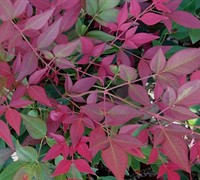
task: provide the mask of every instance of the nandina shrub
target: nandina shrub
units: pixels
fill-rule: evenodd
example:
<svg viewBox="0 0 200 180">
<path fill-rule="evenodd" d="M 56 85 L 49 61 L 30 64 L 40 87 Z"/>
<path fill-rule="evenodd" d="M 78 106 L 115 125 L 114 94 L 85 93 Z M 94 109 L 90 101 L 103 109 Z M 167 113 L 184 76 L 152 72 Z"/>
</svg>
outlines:
<svg viewBox="0 0 200 180">
<path fill-rule="evenodd" d="M 157 178 L 172 179 L 191 179 L 194 172 L 199 173 L 200 139 L 199 128 L 200 120 L 198 115 L 200 107 L 200 51 L 199 47 L 200 33 L 200 22 L 198 18 L 200 14 L 200 7 L 199 0 L 73 0 L 0 0 L 0 89 L 0 169 L 0 180 L 23 180 L 34 179 L 38 180 L 59 179 L 102 179 L 107 180 L 114 179 L 121 180 L 126 178 L 134 178 L 134 171 L 139 177 L 142 170 L 142 165 L 147 164 Z M 14 152 L 17 160 L 10 157 Z"/>
</svg>

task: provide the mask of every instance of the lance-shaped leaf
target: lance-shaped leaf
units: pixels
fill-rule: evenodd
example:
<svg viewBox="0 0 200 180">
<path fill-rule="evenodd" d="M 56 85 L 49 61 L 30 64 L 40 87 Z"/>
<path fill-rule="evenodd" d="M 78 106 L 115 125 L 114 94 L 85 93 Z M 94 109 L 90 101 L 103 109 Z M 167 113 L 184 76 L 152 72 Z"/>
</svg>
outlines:
<svg viewBox="0 0 200 180">
<path fill-rule="evenodd" d="M 71 62 L 68 60 L 64 58 L 56 58 L 55 61 L 57 67 L 61 69 L 66 69 L 75 67 L 75 65 Z"/>
<path fill-rule="evenodd" d="M 42 78 L 48 69 L 49 68 L 43 68 L 45 69 L 41 69 L 36 71 L 30 76 L 29 80 L 29 84 L 35 84 L 39 83 Z"/>
<path fill-rule="evenodd" d="M 157 73 L 163 70 L 166 64 L 166 60 L 163 52 L 161 48 L 156 52 L 156 53 L 152 59 L 150 63 L 150 67 L 153 72 L 156 73 Z"/>
<path fill-rule="evenodd" d="M 111 125 L 121 125 L 127 122 L 131 119 L 135 117 L 137 117 L 141 115 L 141 112 L 138 110 L 126 105 L 116 105 L 107 112 L 108 119 L 106 119 L 106 122 Z"/>
<path fill-rule="evenodd" d="M 54 159 L 60 155 L 62 151 L 62 146 L 60 144 L 56 144 L 51 147 L 51 148 L 46 154 L 42 161 L 47 161 L 53 159 Z"/>
<path fill-rule="evenodd" d="M 36 15 L 28 19 L 25 24 L 25 29 L 29 29 L 38 30 L 40 29 L 45 25 L 52 15 L 55 9 L 55 8 L 48 10 L 43 13 Z"/>
<path fill-rule="evenodd" d="M 118 14 L 117 19 L 118 26 L 120 26 L 124 23 L 125 23 L 128 18 L 128 10 L 127 1 L 123 6 L 121 10 L 120 10 Z"/>
<path fill-rule="evenodd" d="M 22 108 L 33 103 L 32 101 L 19 99 L 20 100 L 16 100 L 12 101 L 12 99 L 9 105 L 10 107 L 17 108 Z"/>
<path fill-rule="evenodd" d="M 6 123 L 4 123 L 1 119 L 0 121 L 0 128 L 1 126 L 0 131 L 0 138 L 4 140 L 13 150 L 14 148 L 12 140 L 10 131 Z"/>
<path fill-rule="evenodd" d="M 38 60 L 34 52 L 30 51 L 32 52 L 28 52 L 24 55 L 21 67 L 19 74 L 17 78 L 18 81 L 23 79 L 26 76 L 31 74 L 37 69 L 38 65 Z"/>
<path fill-rule="evenodd" d="M 111 1 L 105 0 L 100 0 L 102 1 L 98 1 L 99 12 L 101 9 L 101 11 L 114 8 L 115 7 L 119 4 L 120 0 Z"/>
<path fill-rule="evenodd" d="M 20 132 L 21 118 L 21 117 L 18 111 L 14 109 L 11 108 L 7 108 L 7 110 L 5 114 L 6 119 L 11 126 L 16 132 L 19 136 Z"/>
<path fill-rule="evenodd" d="M 52 175 L 52 176 L 56 176 L 67 173 L 70 169 L 71 165 L 71 161 L 69 160 L 64 160 L 66 159 L 62 160 L 61 160 L 56 167 L 56 168 L 53 174 Z"/>
<path fill-rule="evenodd" d="M 120 67 L 119 75 L 120 77 L 121 78 L 126 81 L 131 81 L 136 79 L 137 77 L 137 73 L 135 69 L 131 67 L 121 64 Z"/>
<path fill-rule="evenodd" d="M 131 0 L 130 4 L 130 8 L 129 8 L 131 15 L 132 15 L 137 18 L 140 14 L 141 12 L 141 7 L 137 0 Z"/>
<path fill-rule="evenodd" d="M 38 86 L 34 85 L 30 86 L 29 85 L 27 91 L 29 96 L 33 99 L 38 101 L 40 103 L 47 106 L 51 106 L 51 104 L 49 100 L 43 87 Z"/>
<path fill-rule="evenodd" d="M 21 116 L 25 125 L 27 130 L 31 136 L 32 137 L 35 139 L 40 139 L 44 137 L 45 137 L 47 130 L 46 125 L 40 118 L 26 115 L 22 114 L 21 115 Z"/>
<path fill-rule="evenodd" d="M 98 9 L 98 5 L 97 0 L 86 0 L 86 12 L 91 16 L 95 16 L 96 12 L 97 14 Z"/>
<path fill-rule="evenodd" d="M 85 37 L 80 37 L 81 45 L 82 53 L 85 54 L 89 53 L 93 50 L 94 46 L 92 42 L 89 38 Z"/>
<path fill-rule="evenodd" d="M 190 13 L 183 11 L 175 11 L 171 13 L 168 16 L 174 21 L 178 24 L 180 24 L 182 26 L 189 28 L 194 28 L 199 29 L 200 27 L 200 20 L 198 19 Z"/>
<path fill-rule="evenodd" d="M 147 92 L 143 86 L 135 84 L 130 84 L 129 87 L 128 91 L 129 95 L 131 98 L 132 99 L 137 102 L 148 107 L 152 106 L 151 105 L 148 94 L 147 93 Z"/>
<path fill-rule="evenodd" d="M 70 56 L 75 50 L 79 42 L 79 40 L 74 40 L 76 41 L 68 42 L 65 46 L 65 44 L 56 45 L 53 50 L 53 52 L 55 56 L 56 57 L 60 58 Z"/>
<path fill-rule="evenodd" d="M 152 13 L 145 13 L 140 19 L 141 21 L 147 25 L 149 25 L 149 26 L 157 24 L 157 23 L 162 21 L 163 20 L 167 19 L 169 18 L 158 14 Z"/>
<path fill-rule="evenodd" d="M 57 21 L 53 23 L 50 27 L 46 28 L 38 38 L 37 41 L 37 47 L 40 49 L 44 48 L 52 44 L 53 42 L 57 37 L 59 33 L 61 23 L 62 19 L 62 17 L 60 17 Z"/>
<path fill-rule="evenodd" d="M 7 1 L 3 0 L 0 0 L 0 19 L 3 21 L 7 21 L 12 19 L 13 7 L 13 6 L 10 0 L 5 0 Z"/>
<path fill-rule="evenodd" d="M 103 160 L 104 161 L 106 166 L 110 169 L 115 176 L 117 180 L 121 180 L 124 179 L 125 171 L 127 167 L 128 163 L 128 158 L 126 153 L 121 147 L 117 145 L 113 142 L 110 142 L 110 147 L 104 150 L 103 150 L 101 155 Z"/>
<path fill-rule="evenodd" d="M 193 80 L 195 81 L 191 81 L 186 83 L 179 88 L 177 92 L 177 98 L 175 102 L 175 104 L 186 106 L 186 107 L 198 104 L 200 103 L 200 97 L 199 93 L 200 89 L 200 80 Z"/>
<path fill-rule="evenodd" d="M 179 166 L 184 170 L 187 172 L 190 172 L 190 168 L 188 156 L 188 148 L 184 139 L 178 137 L 174 135 L 168 134 L 165 132 L 164 131 L 165 139 L 162 144 L 162 150 L 170 159 L 172 161 Z"/>
<path fill-rule="evenodd" d="M 111 41 L 115 39 L 115 36 L 113 36 L 109 34 L 102 31 L 96 30 L 92 30 L 94 31 L 89 31 L 86 35 L 86 36 L 100 40 L 104 42 L 106 42 Z"/>
<path fill-rule="evenodd" d="M 200 64 L 200 49 L 194 48 L 188 48 L 183 50 L 182 50 L 176 53 L 168 60 L 166 65 L 163 71 L 172 73 L 176 75 L 186 75 L 193 72 L 195 70 L 199 68 Z"/>
<path fill-rule="evenodd" d="M 76 167 L 80 172 L 90 174 L 94 174 L 94 173 L 88 163 L 83 159 L 78 159 L 74 161 Z"/>
<path fill-rule="evenodd" d="M 14 3 L 13 7 L 14 11 L 12 15 L 13 18 L 17 18 L 16 17 L 21 15 L 25 10 L 29 2 L 26 0 L 18 0 Z"/>
</svg>

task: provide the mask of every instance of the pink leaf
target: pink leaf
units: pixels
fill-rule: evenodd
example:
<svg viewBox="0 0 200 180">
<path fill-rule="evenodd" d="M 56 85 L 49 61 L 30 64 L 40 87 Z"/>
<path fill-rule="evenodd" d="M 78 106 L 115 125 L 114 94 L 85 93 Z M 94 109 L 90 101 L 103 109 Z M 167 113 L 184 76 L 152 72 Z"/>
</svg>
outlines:
<svg viewBox="0 0 200 180">
<path fill-rule="evenodd" d="M 90 174 L 94 174 L 94 173 L 88 163 L 83 159 L 78 159 L 74 161 L 76 167 L 80 172 Z"/>
<path fill-rule="evenodd" d="M 55 141 L 59 144 L 65 143 L 65 139 L 62 135 L 51 133 L 50 132 L 50 136 L 54 138 Z"/>
<path fill-rule="evenodd" d="M 21 55 L 19 52 L 13 64 L 12 69 L 13 73 L 16 74 L 20 71 L 22 63 L 21 60 Z"/>
<path fill-rule="evenodd" d="M 52 15 L 55 9 L 55 8 L 48 10 L 43 13 L 36 15 L 28 19 L 25 24 L 25 29 L 29 29 L 38 30 L 40 29 L 45 25 Z"/>
<path fill-rule="evenodd" d="M 162 49 L 159 49 L 156 53 L 152 59 L 150 63 L 150 67 L 151 69 L 154 73 L 158 73 L 163 70 L 166 64 L 166 60 L 164 55 Z"/>
<path fill-rule="evenodd" d="M 141 45 L 152 41 L 159 38 L 159 36 L 151 35 L 153 34 L 142 33 L 139 33 L 135 34 L 132 40 L 134 40 L 132 41 L 138 45 Z"/>
<path fill-rule="evenodd" d="M 117 18 L 117 22 L 118 26 L 120 26 L 124 23 L 125 23 L 128 18 L 128 11 L 127 2 L 126 2 L 121 9 L 118 14 Z"/>
<path fill-rule="evenodd" d="M 157 24 L 157 23 L 163 21 L 161 20 L 165 20 L 169 18 L 167 17 L 153 13 L 145 13 L 140 19 L 141 21 L 147 25 L 149 25 L 149 26 Z"/>
<path fill-rule="evenodd" d="M 3 0 L 0 0 L 0 19 L 3 21 L 7 21 L 12 19 L 13 7 L 13 6 L 10 0 L 5 0 L 7 1 Z"/>
<path fill-rule="evenodd" d="M 135 68 L 130 67 L 122 64 L 123 65 L 118 66 L 120 67 L 120 71 L 119 74 L 120 78 L 126 81 L 131 81 L 136 79 L 137 77 L 137 73 L 135 69 Z"/>
<path fill-rule="evenodd" d="M 52 176 L 56 176 L 67 173 L 70 169 L 71 165 L 71 161 L 69 160 L 64 159 L 60 161 L 56 167 L 56 168 L 53 174 L 52 175 Z"/>
<path fill-rule="evenodd" d="M 131 0 L 130 5 L 130 13 L 136 18 L 140 15 L 141 11 L 141 9 L 140 4 L 136 1 L 138 0 Z"/>
<path fill-rule="evenodd" d="M 75 50 L 79 42 L 78 40 L 75 40 L 66 44 L 61 44 L 57 45 L 53 48 L 53 52 L 55 56 L 55 57 L 60 58 L 70 56 Z"/>
<path fill-rule="evenodd" d="M 110 125 L 121 125 L 127 122 L 131 119 L 137 117 L 141 115 L 140 111 L 129 106 L 125 105 L 117 105 L 115 106 L 108 111 L 107 114 L 109 118 L 110 119 L 106 119 L 107 123 Z"/>
<path fill-rule="evenodd" d="M 175 89 L 179 88 L 180 86 L 179 80 L 178 80 L 177 76 L 173 75 L 175 74 L 167 73 L 162 73 L 161 75 L 161 73 L 158 75 L 157 76 L 159 84 L 164 88 L 168 88 L 166 87 L 169 86 Z"/>
<path fill-rule="evenodd" d="M 94 46 L 92 42 L 89 38 L 84 37 L 80 37 L 82 52 L 84 54 L 85 54 L 89 53 L 93 50 Z"/>
<path fill-rule="evenodd" d="M 147 93 L 147 92 L 143 86 L 135 84 L 131 84 L 129 85 L 129 89 L 128 91 L 129 95 L 131 98 L 132 99 L 137 102 L 145 106 L 150 107 L 151 105 L 148 94 Z"/>
<path fill-rule="evenodd" d="M 200 97 L 199 93 L 200 89 L 200 80 L 193 80 L 195 81 L 191 81 L 186 83 L 179 88 L 177 92 L 177 96 L 178 96 L 175 103 L 178 105 L 182 105 L 187 107 L 190 106 L 195 105 L 200 103 Z"/>
<path fill-rule="evenodd" d="M 58 144 L 56 144 L 52 146 L 50 150 L 46 153 L 45 157 L 41 160 L 43 161 L 47 161 L 53 159 L 54 159 L 61 154 L 62 150 L 62 145 Z"/>
<path fill-rule="evenodd" d="M 0 39 L 0 43 L 1 43 L 7 40 L 12 36 L 14 29 L 12 28 L 14 28 L 11 22 L 7 21 L 5 22 L 3 22 L 0 26 L 0 35 L 1 33 Z"/>
<path fill-rule="evenodd" d="M 125 39 L 129 39 L 129 38 L 133 37 L 138 27 L 136 26 L 132 28 L 131 28 L 126 32 Z"/>
<path fill-rule="evenodd" d="M 0 138 L 2 138 L 13 150 L 14 148 L 12 140 L 10 131 L 8 127 L 5 122 L 4 123 L 1 119 L 0 122 L 0 128 L 1 126 L 0 131 Z"/>
<path fill-rule="evenodd" d="M 87 91 L 95 84 L 96 80 L 95 78 L 91 77 L 86 77 L 88 78 L 84 78 L 77 81 L 76 82 L 72 88 L 72 89 L 71 91 L 75 93 L 82 93 Z"/>
<path fill-rule="evenodd" d="M 127 155 L 122 148 L 118 146 L 113 142 L 111 142 L 110 145 L 110 147 L 104 150 L 103 150 L 101 155 L 103 160 L 104 161 L 106 166 L 110 169 L 115 176 L 117 180 L 121 180 L 124 179 L 125 173 L 125 171 L 127 167 L 128 163 L 128 159 Z"/>
<path fill-rule="evenodd" d="M 148 164 L 152 164 L 156 161 L 157 161 L 159 153 L 158 154 L 158 149 L 156 148 L 152 148 L 151 152 L 149 157 Z"/>
<path fill-rule="evenodd" d="M 44 48 L 52 44 L 53 42 L 57 37 L 59 33 L 61 23 L 62 19 L 62 18 L 61 16 L 58 20 L 53 23 L 50 27 L 46 28 L 38 38 L 37 41 L 37 47 L 40 49 Z"/>
<path fill-rule="evenodd" d="M 1 66 L 0 71 L 0 75 L 5 76 L 3 77 L 7 77 L 11 75 L 12 75 L 12 73 L 9 65 L 8 64 L 4 62 L 0 62 L 0 68 Z"/>
<path fill-rule="evenodd" d="M 170 106 L 173 105 L 176 100 L 177 96 L 175 90 L 172 88 L 168 86 L 166 90 L 163 95 L 163 103 Z"/>
<path fill-rule="evenodd" d="M 191 81 L 200 79 L 200 70 L 196 70 L 198 71 L 193 72 L 191 76 L 190 75 L 190 79 Z"/>
<path fill-rule="evenodd" d="M 171 57 L 167 62 L 165 69 L 162 71 L 167 72 L 168 72 L 172 73 L 176 75 L 185 75 L 191 73 L 195 70 L 200 66 L 200 49 L 194 48 L 189 48 L 179 51 L 172 56 Z M 181 62 L 180 60 L 181 58 Z"/>
<path fill-rule="evenodd" d="M 182 26 L 189 28 L 194 28 L 199 29 L 200 27 L 200 20 L 199 20 L 194 16 L 190 13 L 183 11 L 173 11 L 175 12 L 171 12 L 168 16 L 174 21 L 178 24 L 180 24 Z"/>
<path fill-rule="evenodd" d="M 71 125 L 70 130 L 70 135 L 73 147 L 75 148 L 79 142 L 84 132 L 84 127 L 80 120 L 79 121 Z"/>
<path fill-rule="evenodd" d="M 38 60 L 34 52 L 30 51 L 32 52 L 28 52 L 24 55 L 21 67 L 21 69 L 17 78 L 18 81 L 23 79 L 24 77 L 33 73 L 37 68 L 38 64 Z"/>
<path fill-rule="evenodd" d="M 16 132 L 19 136 L 20 132 L 21 118 L 21 117 L 18 111 L 14 109 L 11 108 L 7 108 L 7 110 L 5 114 L 6 119 L 11 126 Z"/>
<path fill-rule="evenodd" d="M 15 18 L 21 15 L 25 10 L 29 2 L 26 0 L 19 0 L 15 1 L 15 2 L 13 6 L 14 11 L 12 15 L 13 18 Z"/>
<path fill-rule="evenodd" d="M 46 68 L 42 69 L 36 71 L 30 76 L 29 81 L 29 86 L 31 84 L 35 84 L 39 83 L 44 75 L 48 69 Z"/>
<path fill-rule="evenodd" d="M 40 103 L 47 106 L 51 106 L 51 104 L 49 100 L 43 87 L 38 86 L 34 85 L 32 86 L 28 86 L 28 91 L 27 91 L 29 96 L 33 99 L 38 101 Z"/>
<path fill-rule="evenodd" d="M 66 69 L 75 67 L 75 65 L 71 62 L 68 60 L 64 58 L 56 58 L 55 61 L 57 67 L 61 69 Z"/>
</svg>

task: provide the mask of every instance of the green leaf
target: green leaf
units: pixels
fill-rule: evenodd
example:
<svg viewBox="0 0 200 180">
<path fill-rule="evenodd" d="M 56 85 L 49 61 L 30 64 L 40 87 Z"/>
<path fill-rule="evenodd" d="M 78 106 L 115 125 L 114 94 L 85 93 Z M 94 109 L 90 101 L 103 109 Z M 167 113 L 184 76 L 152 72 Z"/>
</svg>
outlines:
<svg viewBox="0 0 200 180">
<path fill-rule="evenodd" d="M 115 37 L 111 35 L 101 31 L 95 30 L 93 31 L 91 31 L 86 34 L 86 36 L 100 40 L 106 42 L 111 41 L 115 39 Z"/>
<path fill-rule="evenodd" d="M 100 177 L 101 180 L 116 180 L 116 178 L 112 176 L 107 176 L 103 177 Z"/>
<path fill-rule="evenodd" d="M 25 163 L 20 161 L 16 161 L 10 164 L 5 168 L 3 172 L 1 172 L 0 176 L 0 180 L 13 180 L 13 178 L 17 171 L 18 170 L 25 165 L 27 164 Z"/>
<path fill-rule="evenodd" d="M 50 179 L 54 180 L 53 179 L 51 176 L 51 171 L 45 164 L 41 163 L 42 164 L 38 164 L 35 169 L 35 179 L 38 180 L 52 180 Z"/>
<path fill-rule="evenodd" d="M 14 176 L 12 180 L 16 180 L 27 179 L 33 179 L 34 174 L 35 170 L 34 167 L 33 169 L 34 164 L 28 164 L 24 166 L 17 170 L 17 171 Z"/>
<path fill-rule="evenodd" d="M 139 171 L 140 169 L 140 162 L 133 157 L 132 160 L 131 166 L 134 171 Z"/>
<path fill-rule="evenodd" d="M 135 137 L 137 137 L 142 130 L 146 129 L 149 125 L 147 124 L 145 124 L 136 129 L 132 135 Z"/>
<path fill-rule="evenodd" d="M 29 162 L 36 162 L 38 157 L 37 151 L 32 147 L 28 146 L 24 147 L 22 147 L 19 143 L 18 141 L 16 144 L 16 152 L 18 157 L 20 161 Z"/>
<path fill-rule="evenodd" d="M 112 22 L 116 22 L 117 16 L 119 11 L 116 9 L 107 9 L 109 10 L 102 11 L 97 17 L 101 19 L 102 21 L 106 23 L 109 22 L 109 23 Z"/>
<path fill-rule="evenodd" d="M 200 39 L 200 30 L 198 29 L 189 29 L 189 36 L 193 44 L 199 41 Z"/>
<path fill-rule="evenodd" d="M 98 10 L 98 7 L 97 0 L 86 0 L 86 11 L 89 15 L 94 16 L 95 16 Z"/>
<path fill-rule="evenodd" d="M 35 139 L 40 139 L 46 136 L 47 129 L 46 125 L 40 118 L 29 116 L 22 114 L 21 115 L 21 116 L 27 129 L 27 130 L 31 136 Z"/>
<path fill-rule="evenodd" d="M 113 8 L 117 6 L 119 4 L 120 0 L 100 0 L 98 1 L 99 11 L 101 11 Z"/>
</svg>

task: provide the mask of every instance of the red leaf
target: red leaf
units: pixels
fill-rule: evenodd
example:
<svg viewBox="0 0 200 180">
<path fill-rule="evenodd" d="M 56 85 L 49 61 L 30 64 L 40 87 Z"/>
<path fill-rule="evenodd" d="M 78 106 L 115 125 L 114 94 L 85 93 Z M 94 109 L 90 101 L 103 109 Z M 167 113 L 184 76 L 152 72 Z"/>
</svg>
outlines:
<svg viewBox="0 0 200 180">
<path fill-rule="evenodd" d="M 152 164 L 156 161 L 157 161 L 159 153 L 158 154 L 158 149 L 156 148 L 152 148 L 151 152 L 149 157 L 148 164 Z"/>
<path fill-rule="evenodd" d="M 0 35 L 1 33 L 0 39 L 0 43 L 1 43 L 7 40 L 12 36 L 13 32 L 14 29 L 12 28 L 14 28 L 11 22 L 7 21 L 6 22 L 2 22 L 2 24 L 0 26 Z"/>
<path fill-rule="evenodd" d="M 64 58 L 56 58 L 55 61 L 57 67 L 61 69 L 66 69 L 75 67 L 75 65 L 71 62 L 68 60 Z"/>
<path fill-rule="evenodd" d="M 136 33 L 132 39 L 135 44 L 139 45 L 143 45 L 144 44 L 152 41 L 159 38 L 159 36 L 151 35 L 153 34 L 141 33 L 137 33 L 137 35 Z"/>
<path fill-rule="evenodd" d="M 29 85 L 34 84 L 35 84 L 39 83 L 44 75 L 48 69 L 46 68 L 42 69 L 41 69 L 34 72 L 29 78 Z"/>
<path fill-rule="evenodd" d="M 38 37 L 37 42 L 37 47 L 40 49 L 47 47 L 53 43 L 53 42 L 57 37 L 59 33 L 61 23 L 62 19 L 62 17 L 61 17 L 50 26 L 43 31 L 42 34 Z"/>
<path fill-rule="evenodd" d="M 130 5 L 130 13 L 136 18 L 140 15 L 141 11 L 141 9 L 140 4 L 136 1 L 138 0 L 131 0 Z"/>
<path fill-rule="evenodd" d="M 58 144 L 65 143 L 65 139 L 62 135 L 51 133 L 50 132 L 50 136 L 54 138 L 54 139 Z"/>
<path fill-rule="evenodd" d="M 158 73 L 163 70 L 166 64 L 166 60 L 164 55 L 162 49 L 159 49 L 156 53 L 152 59 L 150 63 L 150 67 L 151 69 L 154 73 Z"/>
<path fill-rule="evenodd" d="M 12 66 L 12 70 L 14 74 L 16 74 L 20 71 L 22 63 L 21 59 L 21 55 L 19 52 Z"/>
<path fill-rule="evenodd" d="M 19 99 L 20 100 L 15 100 L 13 101 L 12 99 L 9 105 L 10 107 L 17 108 L 22 108 L 33 103 L 32 101 Z"/>
<path fill-rule="evenodd" d="M 12 15 L 13 18 L 15 18 L 21 15 L 25 10 L 29 2 L 26 0 L 19 0 L 15 1 L 15 2 L 13 6 L 14 11 Z"/>
<path fill-rule="evenodd" d="M 3 0 L 0 0 L 0 19 L 3 21 L 7 21 L 12 19 L 13 7 L 13 6 L 10 0 L 5 0 L 7 1 Z"/>
<path fill-rule="evenodd" d="M 28 86 L 28 91 L 27 91 L 29 96 L 33 99 L 38 101 L 40 103 L 47 106 L 51 106 L 51 104 L 49 100 L 43 87 L 38 86 L 34 85 L 32 86 Z"/>
<path fill-rule="evenodd" d="M 11 76 L 12 74 L 11 70 L 8 64 L 4 62 L 0 62 L 0 68 L 1 66 L 0 71 L 0 75 L 1 75 L 5 77 Z"/>
<path fill-rule="evenodd" d="M 69 42 L 65 45 L 66 44 L 60 44 L 55 46 L 53 50 L 53 52 L 55 56 L 56 57 L 60 58 L 70 56 L 75 50 L 79 42 L 80 41 L 74 40 L 76 41 Z"/>
<path fill-rule="evenodd" d="M 46 153 L 45 157 L 41 160 L 43 161 L 47 161 L 53 159 L 54 159 L 61 154 L 62 150 L 62 145 L 58 144 L 56 144 L 52 146 L 50 150 Z"/>
<path fill-rule="evenodd" d="M 200 20 L 199 20 L 194 16 L 190 13 L 183 11 L 175 11 L 173 12 L 172 12 L 169 14 L 168 15 L 170 18 L 178 24 L 180 24 L 182 26 L 189 28 L 194 28 L 199 29 L 200 27 Z"/>
<path fill-rule="evenodd" d="M 94 174 L 94 173 L 91 168 L 88 164 L 84 159 L 78 159 L 74 161 L 76 167 L 80 172 L 90 174 Z"/>
<path fill-rule="evenodd" d="M 6 119 L 11 126 L 16 132 L 19 136 L 20 132 L 21 118 L 21 117 L 19 112 L 14 109 L 11 108 L 7 108 L 7 110 L 5 114 Z"/>
<path fill-rule="evenodd" d="M 190 167 L 188 157 L 188 148 L 185 141 L 183 139 L 173 135 L 169 134 L 168 135 L 165 131 L 164 133 L 165 135 L 165 139 L 163 143 L 162 144 L 162 150 L 170 159 L 173 162 L 179 166 L 185 171 L 190 173 Z"/>
<path fill-rule="evenodd" d="M 128 91 L 129 95 L 131 98 L 132 99 L 137 102 L 145 106 L 150 107 L 151 105 L 147 92 L 143 86 L 135 84 L 130 84 L 129 87 Z"/>
<path fill-rule="evenodd" d="M 118 26 L 120 26 L 124 23 L 125 23 L 128 18 L 128 11 L 127 2 L 126 2 L 121 9 L 118 14 L 117 18 L 117 22 Z"/>
<path fill-rule="evenodd" d="M 88 145 L 84 143 L 79 143 L 78 148 L 77 146 L 77 151 L 80 155 L 86 159 L 91 162 L 92 161 L 92 157 L 91 152 L 89 149 Z"/>
<path fill-rule="evenodd" d="M 91 77 L 86 77 L 88 78 L 84 78 L 77 81 L 76 82 L 72 88 L 72 89 L 71 91 L 75 93 L 82 93 L 87 91 L 95 84 L 96 80 L 95 78 Z"/>
<path fill-rule="evenodd" d="M 135 117 L 137 117 L 141 115 L 141 112 L 138 110 L 126 105 L 116 105 L 107 112 L 108 117 L 110 117 L 105 121 L 110 125 L 121 125 L 127 122 L 131 119 Z"/>
<path fill-rule="evenodd" d="M 109 146 L 108 138 L 107 138 L 105 133 L 101 126 L 98 127 L 92 130 L 89 137 L 90 147 L 90 148 L 92 152 L 93 158 L 96 154 L 96 153 L 103 149 L 104 149 Z"/>
<path fill-rule="evenodd" d="M 200 49 L 194 48 L 189 48 L 179 51 L 172 56 L 171 57 L 167 62 L 165 69 L 164 68 L 163 72 L 168 72 L 172 73 L 176 75 L 184 75 L 192 73 L 192 72 L 198 68 L 199 68 L 200 64 Z M 181 62 L 180 60 L 181 58 Z"/>
<path fill-rule="evenodd" d="M 2 138 L 13 150 L 14 148 L 12 140 L 10 131 L 7 125 L 6 126 L 6 122 L 5 124 L 1 119 L 0 121 L 0 128 L 1 126 L 0 131 L 0 138 Z"/>
<path fill-rule="evenodd" d="M 36 15 L 28 19 L 25 24 L 25 29 L 29 29 L 38 30 L 40 29 L 45 25 L 52 15 L 55 9 L 55 8 L 48 10 L 43 13 Z"/>
<path fill-rule="evenodd" d="M 52 175 L 52 176 L 56 176 L 67 173 L 70 169 L 71 165 L 71 161 L 70 160 L 66 160 L 64 159 L 60 161 L 56 167 L 56 168 L 53 174 Z"/>
<path fill-rule="evenodd" d="M 106 166 L 110 169 L 115 176 L 117 180 L 121 180 L 124 179 L 125 171 L 128 165 L 128 159 L 127 155 L 123 150 L 122 148 L 118 146 L 113 142 L 111 142 L 110 145 L 110 147 L 104 150 L 103 150 L 101 155 L 103 160 L 104 161 Z"/>
<path fill-rule="evenodd" d="M 32 52 L 27 52 L 23 57 L 23 59 L 20 71 L 18 76 L 16 80 L 18 81 L 23 79 L 26 76 L 31 74 L 37 69 L 38 65 L 38 60 L 34 52 L 30 51 Z"/>
<path fill-rule="evenodd" d="M 199 96 L 200 86 L 200 80 L 193 80 L 195 81 L 191 81 L 186 83 L 179 88 L 177 92 L 178 93 L 177 97 L 178 96 L 175 103 L 178 105 L 182 105 L 187 107 L 190 106 L 194 105 L 199 104 L 200 100 L 200 94 Z"/>
<path fill-rule="evenodd" d="M 152 13 L 145 13 L 140 19 L 141 21 L 147 25 L 149 25 L 149 26 L 157 24 L 157 23 L 162 21 L 163 20 L 167 19 L 169 18 L 158 14 Z"/>
<path fill-rule="evenodd" d="M 113 138 L 112 139 L 117 145 L 124 149 L 131 149 L 143 146 L 144 144 L 139 140 L 131 135 L 127 134 L 119 134 Z"/>
<path fill-rule="evenodd" d="M 79 120 L 79 121 L 71 125 L 70 130 L 70 135 L 73 147 L 75 148 L 79 142 L 81 137 L 82 137 L 82 136 L 84 132 L 84 127 L 82 123 L 81 124 L 81 120 Z"/>
</svg>

